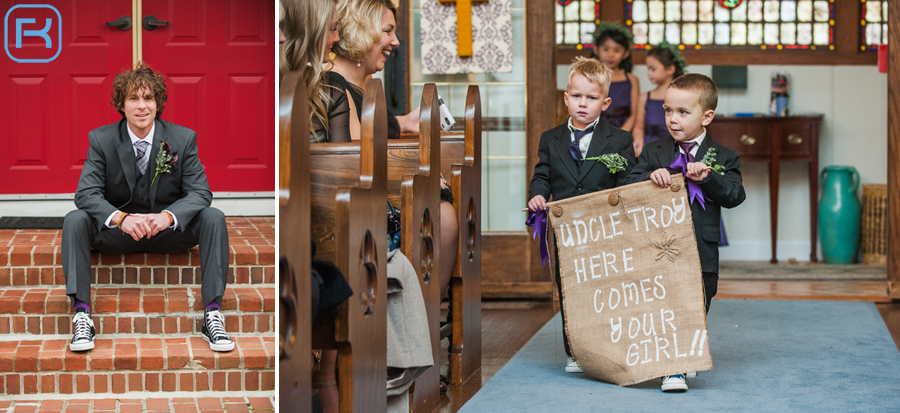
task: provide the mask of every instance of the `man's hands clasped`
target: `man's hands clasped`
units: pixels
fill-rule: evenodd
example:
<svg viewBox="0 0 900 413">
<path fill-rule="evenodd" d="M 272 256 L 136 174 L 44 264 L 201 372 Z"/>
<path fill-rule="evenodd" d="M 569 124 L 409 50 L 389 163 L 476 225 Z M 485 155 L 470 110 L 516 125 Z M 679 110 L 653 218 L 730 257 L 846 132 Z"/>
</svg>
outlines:
<svg viewBox="0 0 900 413">
<path fill-rule="evenodd" d="M 119 227 L 124 233 L 130 235 L 136 242 L 145 237 L 148 239 L 171 226 L 171 221 L 168 213 L 163 212 L 152 214 L 129 214 L 121 220 Z"/>
</svg>

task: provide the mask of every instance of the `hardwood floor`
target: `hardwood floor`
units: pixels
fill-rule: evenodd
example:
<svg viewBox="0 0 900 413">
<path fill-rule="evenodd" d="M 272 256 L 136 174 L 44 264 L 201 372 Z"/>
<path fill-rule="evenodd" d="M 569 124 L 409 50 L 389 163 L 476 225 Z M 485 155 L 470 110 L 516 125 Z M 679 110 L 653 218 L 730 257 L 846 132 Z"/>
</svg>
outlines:
<svg viewBox="0 0 900 413">
<path fill-rule="evenodd" d="M 451 385 L 447 394 L 441 395 L 439 412 L 456 412 L 470 398 L 526 344 L 528 340 L 557 313 L 553 302 L 547 300 L 543 301 L 482 301 L 482 365 L 480 378 L 476 376 L 460 385 Z M 447 343 L 445 339 L 442 350 L 446 355 Z"/>
<path fill-rule="evenodd" d="M 484 301 L 482 309 L 482 368 L 480 377 L 476 377 L 461 385 L 451 385 L 447 394 L 441 396 L 439 412 L 446 413 L 455 412 L 491 378 L 555 314 L 558 305 L 550 301 Z M 838 300 L 866 301 L 875 303 L 895 343 L 900 350 L 900 302 L 888 299 L 886 281 L 851 281 L 846 280 L 824 281 L 778 281 L 720 280 L 716 298 L 743 299 Z"/>
</svg>

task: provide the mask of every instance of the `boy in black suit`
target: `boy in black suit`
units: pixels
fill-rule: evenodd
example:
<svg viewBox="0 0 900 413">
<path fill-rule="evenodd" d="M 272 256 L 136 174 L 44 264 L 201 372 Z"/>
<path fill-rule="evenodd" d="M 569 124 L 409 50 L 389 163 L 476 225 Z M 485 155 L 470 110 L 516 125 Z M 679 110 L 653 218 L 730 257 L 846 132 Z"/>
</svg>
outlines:
<svg viewBox="0 0 900 413">
<path fill-rule="evenodd" d="M 543 133 L 539 145 L 539 162 L 535 165 L 532 179 L 530 183 L 528 209 L 533 212 L 546 210 L 546 201 L 551 197 L 555 201 L 612 188 L 621 184 L 635 164 L 632 134 L 608 124 L 600 118 L 600 113 L 611 105 L 611 99 L 607 96 L 613 71 L 597 60 L 578 57 L 569 70 L 568 83 L 564 98 L 570 117 L 567 122 Z M 612 174 L 604 163 L 583 159 L 602 156 L 606 154 L 618 154 L 626 160 L 625 169 Z M 568 357 L 566 372 L 582 372 L 572 355 L 564 327 L 563 334 L 565 349 Z M 560 292 L 561 313 L 565 321 L 558 257 L 555 267 L 555 279 Z"/>
<path fill-rule="evenodd" d="M 687 180 L 695 235 L 701 263 L 706 309 L 708 311 L 712 297 L 716 294 L 718 277 L 718 247 L 720 239 L 720 215 L 722 207 L 732 208 L 741 204 L 746 197 L 740 171 L 740 158 L 737 152 L 716 142 L 707 133 L 705 127 L 713 120 L 717 103 L 717 87 L 711 79 L 701 74 L 686 74 L 672 81 L 666 92 L 664 107 L 667 128 L 672 137 L 652 142 L 645 146 L 636 166 L 626 178 L 626 183 L 633 183 L 649 179 L 664 189 L 671 184 L 671 173 L 683 173 Z M 687 384 L 683 374 L 663 377 L 662 390 L 668 392 L 682 392 L 687 390 Z"/>
</svg>

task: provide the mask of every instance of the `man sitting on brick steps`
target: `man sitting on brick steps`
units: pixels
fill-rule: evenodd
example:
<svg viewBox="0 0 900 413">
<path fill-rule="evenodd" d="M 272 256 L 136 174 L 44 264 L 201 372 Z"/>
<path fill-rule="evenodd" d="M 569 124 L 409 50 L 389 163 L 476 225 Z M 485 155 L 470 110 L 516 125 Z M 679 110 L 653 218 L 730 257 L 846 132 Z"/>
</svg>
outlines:
<svg viewBox="0 0 900 413">
<path fill-rule="evenodd" d="M 111 103 L 123 117 L 119 122 L 97 128 L 89 133 L 90 146 L 75 195 L 76 210 L 66 215 L 62 235 L 61 251 L 63 271 L 66 277 L 66 293 L 72 299 L 74 310 L 74 335 L 69 347 L 73 352 L 93 349 L 95 332 L 90 312 L 91 276 L 90 249 L 117 254 L 148 252 L 165 254 L 185 251 L 200 243 L 202 281 L 201 292 L 205 308 L 202 334 L 214 351 L 234 350 L 234 342 L 225 331 L 224 317 L 219 311 L 227 280 L 229 257 L 228 235 L 223 212 L 210 206 L 212 195 L 203 167 L 198 157 L 197 134 L 192 130 L 161 120 L 167 98 L 163 76 L 140 63 L 135 69 L 118 74 L 115 78 Z"/>
</svg>

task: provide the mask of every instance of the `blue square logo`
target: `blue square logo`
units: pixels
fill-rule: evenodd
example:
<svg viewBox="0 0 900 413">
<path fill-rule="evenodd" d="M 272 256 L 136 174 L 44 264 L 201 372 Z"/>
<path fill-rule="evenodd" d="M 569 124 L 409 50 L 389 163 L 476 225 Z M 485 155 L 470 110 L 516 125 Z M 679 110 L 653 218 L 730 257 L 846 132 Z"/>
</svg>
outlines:
<svg viewBox="0 0 900 413">
<path fill-rule="evenodd" d="M 25 4 L 14 6 L 7 11 L 4 20 L 4 48 L 7 55 L 14 61 L 21 63 L 45 63 L 55 60 L 61 52 L 61 16 L 58 10 L 53 6 L 44 4 Z"/>
</svg>

